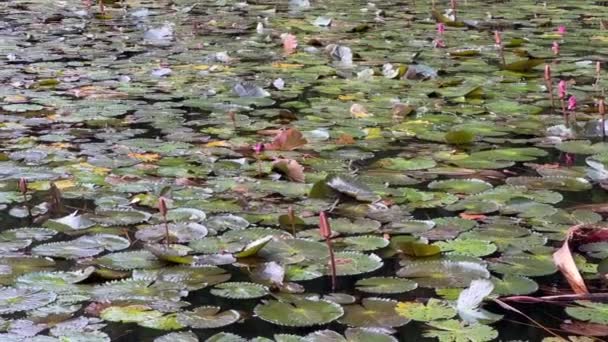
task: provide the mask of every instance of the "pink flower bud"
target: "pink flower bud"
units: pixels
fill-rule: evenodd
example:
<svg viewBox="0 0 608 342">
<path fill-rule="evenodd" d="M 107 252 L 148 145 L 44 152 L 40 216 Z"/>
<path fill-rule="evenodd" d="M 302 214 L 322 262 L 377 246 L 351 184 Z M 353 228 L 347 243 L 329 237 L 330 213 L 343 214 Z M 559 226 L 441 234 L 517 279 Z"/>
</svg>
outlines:
<svg viewBox="0 0 608 342">
<path fill-rule="evenodd" d="M 560 99 L 565 99 L 567 91 L 567 86 L 565 81 L 564 80 L 560 80 L 560 81 L 558 84 L 558 95 Z"/>
<path fill-rule="evenodd" d="M 163 197 L 159 197 L 158 202 L 158 209 L 161 215 L 164 217 L 166 216 L 168 211 L 166 201 L 167 200 Z"/>
<path fill-rule="evenodd" d="M 438 23 L 437 26 L 437 32 L 439 35 L 443 35 L 445 32 L 445 25 L 442 23 Z"/>
<path fill-rule="evenodd" d="M 260 153 L 264 152 L 265 148 L 264 144 L 262 143 L 256 143 L 253 149 L 256 154 L 260 154 Z"/>
<path fill-rule="evenodd" d="M 554 55 L 559 55 L 560 51 L 560 46 L 558 42 L 554 41 L 552 44 L 551 50 L 552 50 Z"/>
<path fill-rule="evenodd" d="M 26 178 L 22 177 L 19 180 L 18 185 L 20 192 L 25 195 L 27 193 L 28 189 L 27 182 Z"/>
<path fill-rule="evenodd" d="M 547 82 L 551 81 L 551 68 L 549 64 L 546 64 L 544 70 L 544 78 Z"/>
<path fill-rule="evenodd" d="M 500 32 L 498 31 L 494 31 L 494 34 L 495 44 L 499 46 L 502 45 L 502 41 Z"/>
<path fill-rule="evenodd" d="M 568 110 L 572 111 L 576 109 L 577 103 L 576 97 L 573 95 L 569 97 L 568 102 Z"/>
<path fill-rule="evenodd" d="M 324 211 L 320 212 L 319 221 L 320 234 L 324 239 L 328 239 L 330 238 L 332 233 L 331 230 L 329 222 L 325 213 Z"/>
<path fill-rule="evenodd" d="M 565 35 L 566 33 L 566 26 L 562 25 L 559 25 L 557 29 L 557 33 L 561 35 Z"/>
</svg>

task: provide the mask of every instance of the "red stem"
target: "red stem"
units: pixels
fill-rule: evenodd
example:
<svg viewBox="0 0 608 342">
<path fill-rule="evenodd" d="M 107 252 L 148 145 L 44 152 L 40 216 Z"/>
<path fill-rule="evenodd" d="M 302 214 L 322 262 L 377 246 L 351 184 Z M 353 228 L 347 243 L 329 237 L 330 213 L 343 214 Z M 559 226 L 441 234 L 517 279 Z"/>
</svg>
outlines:
<svg viewBox="0 0 608 342">
<path fill-rule="evenodd" d="M 333 249 L 333 246 L 330 239 L 328 237 L 326 240 L 326 245 L 327 243 L 330 258 L 331 270 L 331 275 L 332 291 L 335 291 L 336 289 L 337 278 L 336 277 L 336 268 L 335 257 Z"/>
<path fill-rule="evenodd" d="M 169 233 L 169 229 L 167 220 L 166 215 L 163 215 L 163 219 L 165 228 L 166 242 L 165 242 L 167 247 L 169 247 L 169 239 L 170 241 Z"/>
<path fill-rule="evenodd" d="M 568 127 L 569 127 L 569 114 L 566 108 L 565 102 L 563 98 L 560 98 L 561 105 L 562 109 L 562 111 L 564 118 L 565 126 Z"/>
</svg>

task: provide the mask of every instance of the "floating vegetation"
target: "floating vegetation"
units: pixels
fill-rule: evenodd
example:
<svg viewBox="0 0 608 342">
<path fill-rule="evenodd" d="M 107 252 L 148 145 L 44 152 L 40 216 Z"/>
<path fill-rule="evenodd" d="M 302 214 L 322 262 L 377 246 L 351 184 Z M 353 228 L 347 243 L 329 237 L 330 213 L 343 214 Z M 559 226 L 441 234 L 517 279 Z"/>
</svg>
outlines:
<svg viewBox="0 0 608 342">
<path fill-rule="evenodd" d="M 81 1 L 14 0 L 0 3 L 0 137 L 0 341 L 167 341 L 386 342 L 431 338 L 439 341 L 578 340 L 608 336 L 607 294 L 608 254 L 608 144 L 606 140 L 605 106 L 608 9 L 602 2 L 570 1 L 307 1 L 176 0 L 170 1 L 115 0 Z"/>
</svg>

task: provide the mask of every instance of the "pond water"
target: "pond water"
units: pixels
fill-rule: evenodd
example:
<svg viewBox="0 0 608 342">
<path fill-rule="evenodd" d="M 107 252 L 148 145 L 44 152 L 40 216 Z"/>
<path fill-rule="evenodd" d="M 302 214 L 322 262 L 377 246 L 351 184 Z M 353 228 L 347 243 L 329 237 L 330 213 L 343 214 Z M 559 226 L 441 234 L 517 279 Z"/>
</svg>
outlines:
<svg viewBox="0 0 608 342">
<path fill-rule="evenodd" d="M 588 292 L 601 295 L 608 263 L 605 225 L 608 154 L 603 119 L 608 43 L 606 3 L 589 1 L 374 1 L 318 0 L 244 1 L 146 0 L 103 1 L 16 0 L 0 2 L 0 294 L 0 341 L 275 341 L 279 342 L 456 341 L 591 341 L 608 335 L 608 305 L 600 300 L 551 302 L 540 297 Z M 555 263 L 571 271 L 567 279 Z"/>
</svg>

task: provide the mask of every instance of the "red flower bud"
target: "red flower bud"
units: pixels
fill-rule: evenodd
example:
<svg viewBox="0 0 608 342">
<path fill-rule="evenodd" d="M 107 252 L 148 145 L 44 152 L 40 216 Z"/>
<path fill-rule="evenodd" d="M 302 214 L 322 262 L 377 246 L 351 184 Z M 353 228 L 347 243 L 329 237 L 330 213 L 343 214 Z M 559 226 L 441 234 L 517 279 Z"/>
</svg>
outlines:
<svg viewBox="0 0 608 342">
<path fill-rule="evenodd" d="M 22 176 L 19 180 L 18 185 L 20 192 L 25 195 L 27 193 L 28 189 L 27 180 L 23 177 Z"/>
<path fill-rule="evenodd" d="M 330 238 L 332 233 L 331 230 L 329 222 L 325 213 L 324 211 L 320 212 L 319 220 L 320 234 L 324 239 L 328 239 Z"/>
<path fill-rule="evenodd" d="M 158 209 L 161 215 L 164 217 L 166 216 L 168 211 L 166 201 L 167 200 L 163 197 L 159 197 L 158 202 Z"/>
</svg>

